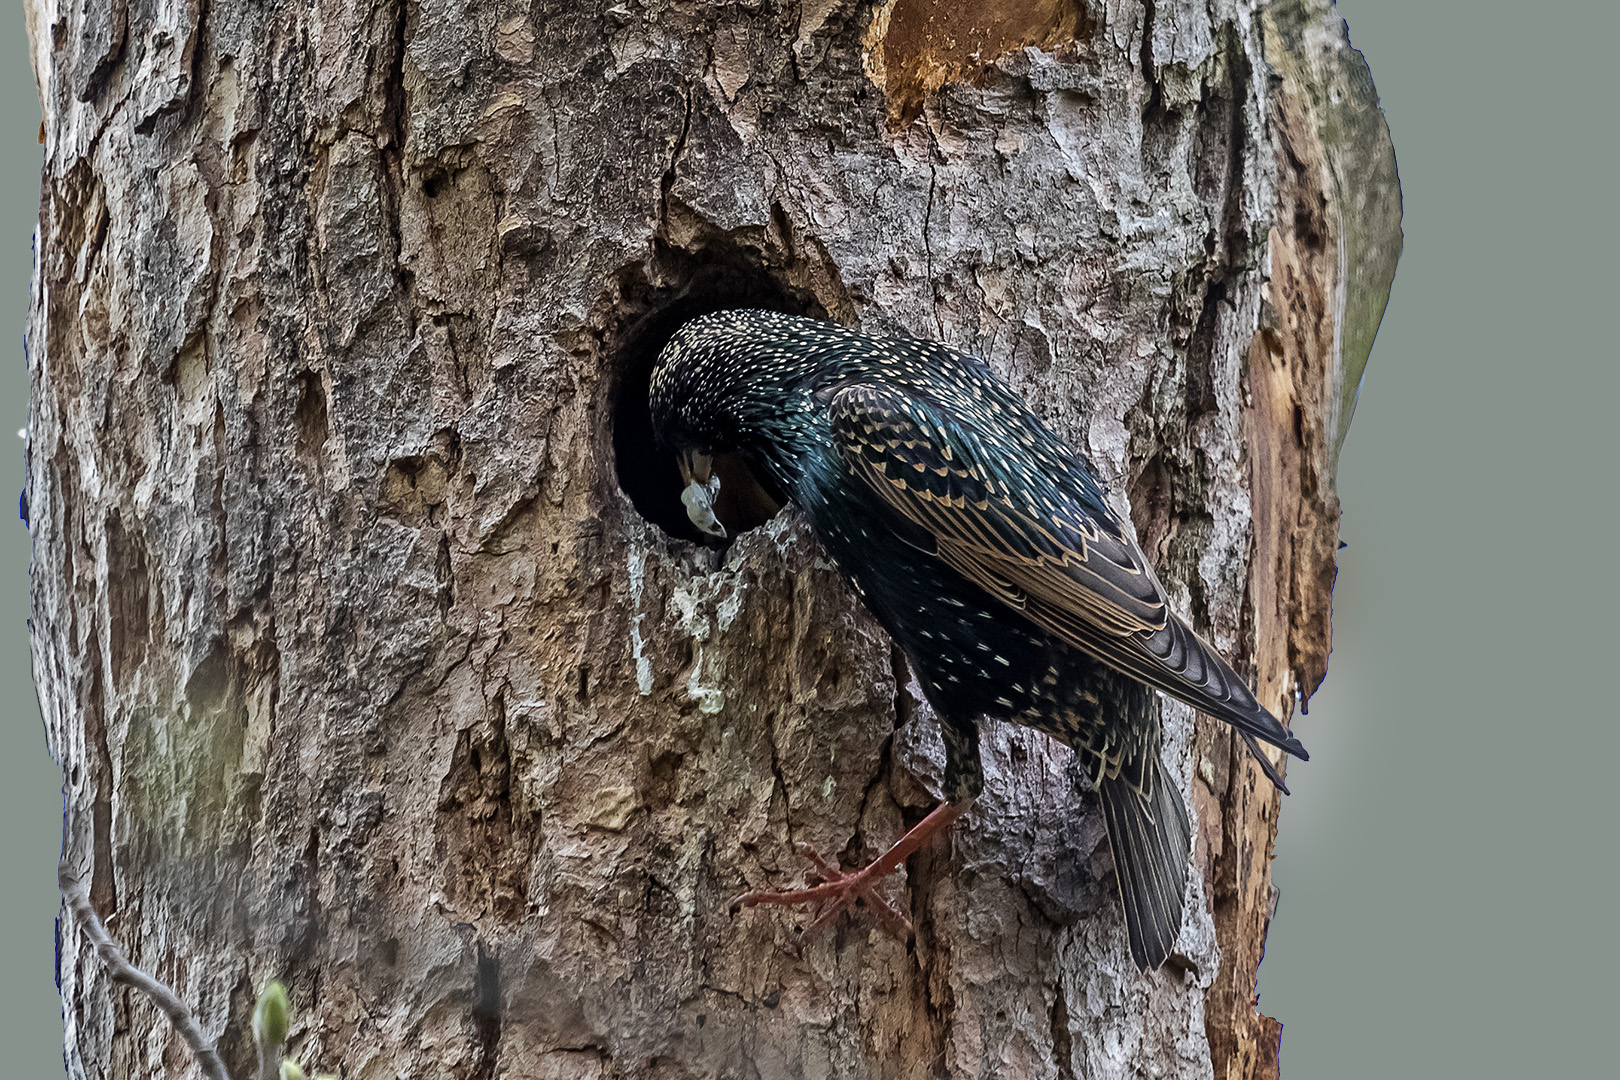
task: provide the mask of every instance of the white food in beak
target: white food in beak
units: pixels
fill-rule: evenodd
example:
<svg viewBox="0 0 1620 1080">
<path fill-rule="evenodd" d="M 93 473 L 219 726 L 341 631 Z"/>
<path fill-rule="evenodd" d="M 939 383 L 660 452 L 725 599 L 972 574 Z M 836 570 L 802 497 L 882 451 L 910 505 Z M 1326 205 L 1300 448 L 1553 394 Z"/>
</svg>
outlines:
<svg viewBox="0 0 1620 1080">
<path fill-rule="evenodd" d="M 712 476 L 706 485 L 694 480 L 684 488 L 681 498 L 690 519 L 697 528 L 707 535 L 722 539 L 727 538 L 727 532 L 714 513 L 713 500 L 720 488 L 719 476 Z"/>
</svg>

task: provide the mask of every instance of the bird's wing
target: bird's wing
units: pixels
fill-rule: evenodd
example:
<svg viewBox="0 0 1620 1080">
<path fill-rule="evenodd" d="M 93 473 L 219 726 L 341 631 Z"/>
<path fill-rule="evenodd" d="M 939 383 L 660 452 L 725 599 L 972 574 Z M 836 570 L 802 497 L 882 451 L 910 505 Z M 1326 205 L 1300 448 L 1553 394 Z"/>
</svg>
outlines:
<svg viewBox="0 0 1620 1080">
<path fill-rule="evenodd" d="M 1303 748 L 1257 701 L 1231 667 L 1171 612 L 1148 560 L 1117 518 L 1070 475 L 1077 466 L 1046 448 L 1003 444 L 969 421 L 952 415 L 923 398 L 886 386 L 857 382 L 841 387 L 829 400 L 829 421 L 846 468 L 906 521 L 930 534 L 938 558 L 1030 621 L 1119 670 L 1303 758 Z"/>
<path fill-rule="evenodd" d="M 865 382 L 840 388 L 828 406 L 833 432 L 848 469 L 905 517 L 934 536 L 939 557 L 1005 603 L 1021 611 L 1047 606 L 1069 612 L 1115 635 L 1162 628 L 1169 617 L 1162 593 L 1144 556 L 1106 512 L 1088 511 L 1054 479 L 1036 471 L 1021 475 L 1012 468 L 988 468 L 981 435 L 918 397 Z"/>
</svg>

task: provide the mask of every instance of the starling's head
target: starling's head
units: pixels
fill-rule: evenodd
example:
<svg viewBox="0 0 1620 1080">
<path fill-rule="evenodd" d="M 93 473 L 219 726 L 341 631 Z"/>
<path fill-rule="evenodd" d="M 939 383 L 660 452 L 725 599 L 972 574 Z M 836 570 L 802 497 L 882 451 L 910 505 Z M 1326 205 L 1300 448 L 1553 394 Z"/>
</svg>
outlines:
<svg viewBox="0 0 1620 1080">
<path fill-rule="evenodd" d="M 692 523 L 708 536 L 726 538 L 727 508 L 742 505 L 756 511 L 769 506 L 766 519 L 782 501 L 782 465 L 793 457 L 783 450 L 791 438 L 802 385 L 814 364 L 802 349 L 794 348 L 796 334 L 815 321 L 766 311 L 728 310 L 702 316 L 683 325 L 662 350 L 652 372 L 649 397 L 655 438 L 660 451 L 675 455 L 685 487 L 681 497 Z"/>
</svg>

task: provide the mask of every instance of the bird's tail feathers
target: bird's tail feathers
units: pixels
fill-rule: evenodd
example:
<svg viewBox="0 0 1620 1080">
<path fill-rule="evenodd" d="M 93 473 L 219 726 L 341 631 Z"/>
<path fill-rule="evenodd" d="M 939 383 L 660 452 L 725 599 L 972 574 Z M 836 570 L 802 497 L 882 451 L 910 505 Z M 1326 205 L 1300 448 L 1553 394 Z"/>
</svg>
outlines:
<svg viewBox="0 0 1620 1080">
<path fill-rule="evenodd" d="M 1180 932 L 1191 847 L 1191 830 L 1179 791 L 1169 779 L 1156 752 L 1147 749 L 1136 778 L 1126 769 L 1116 776 L 1102 778 L 1099 788 L 1125 914 L 1132 957 L 1143 971 L 1159 969 L 1172 950 Z"/>
<path fill-rule="evenodd" d="M 1291 792 L 1255 737 L 1250 732 L 1239 729 L 1238 733 L 1266 777 L 1280 790 L 1286 795 L 1291 795 Z"/>
<path fill-rule="evenodd" d="M 1171 616 L 1160 630 L 1118 637 L 1076 615 L 1031 603 L 1034 620 L 1108 666 L 1234 726 L 1249 740 L 1258 739 L 1270 743 L 1303 760 L 1309 756 L 1297 738 L 1262 706 L 1234 670 L 1206 643 L 1177 618 Z M 1270 778 L 1280 780 L 1261 754 L 1256 754 Z"/>
</svg>

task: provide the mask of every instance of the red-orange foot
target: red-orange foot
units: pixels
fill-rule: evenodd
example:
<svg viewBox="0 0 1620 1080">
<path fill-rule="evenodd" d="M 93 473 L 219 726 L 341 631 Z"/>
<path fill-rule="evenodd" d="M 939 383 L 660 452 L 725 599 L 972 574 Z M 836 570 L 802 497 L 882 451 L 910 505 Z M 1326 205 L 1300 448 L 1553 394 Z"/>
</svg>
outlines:
<svg viewBox="0 0 1620 1080">
<path fill-rule="evenodd" d="M 738 897 L 733 903 L 733 908 L 765 904 L 785 906 L 803 904 L 811 905 L 814 916 L 802 933 L 803 940 L 811 940 L 833 924 L 841 913 L 860 901 L 872 910 L 886 930 L 903 939 L 910 934 L 911 924 L 904 914 L 877 892 L 878 883 L 892 870 L 877 872 L 875 863 L 857 872 L 848 873 L 835 866 L 808 845 L 800 844 L 798 850 L 814 863 L 820 883 L 803 889 L 753 891 Z"/>
<path fill-rule="evenodd" d="M 956 807 L 943 802 L 892 847 L 866 867 L 852 874 L 836 867 L 807 845 L 800 845 L 800 849 L 815 865 L 822 882 L 804 889 L 775 891 L 755 891 L 744 894 L 733 901 L 733 908 L 763 904 L 786 905 L 811 904 L 815 915 L 802 934 L 804 940 L 810 940 L 831 926 L 841 913 L 860 900 L 870 908 L 888 931 L 903 939 L 911 933 L 911 924 L 904 914 L 878 893 L 877 888 L 882 879 L 899 868 L 909 856 L 937 835 L 944 832 L 968 810 L 969 804 Z"/>
</svg>

